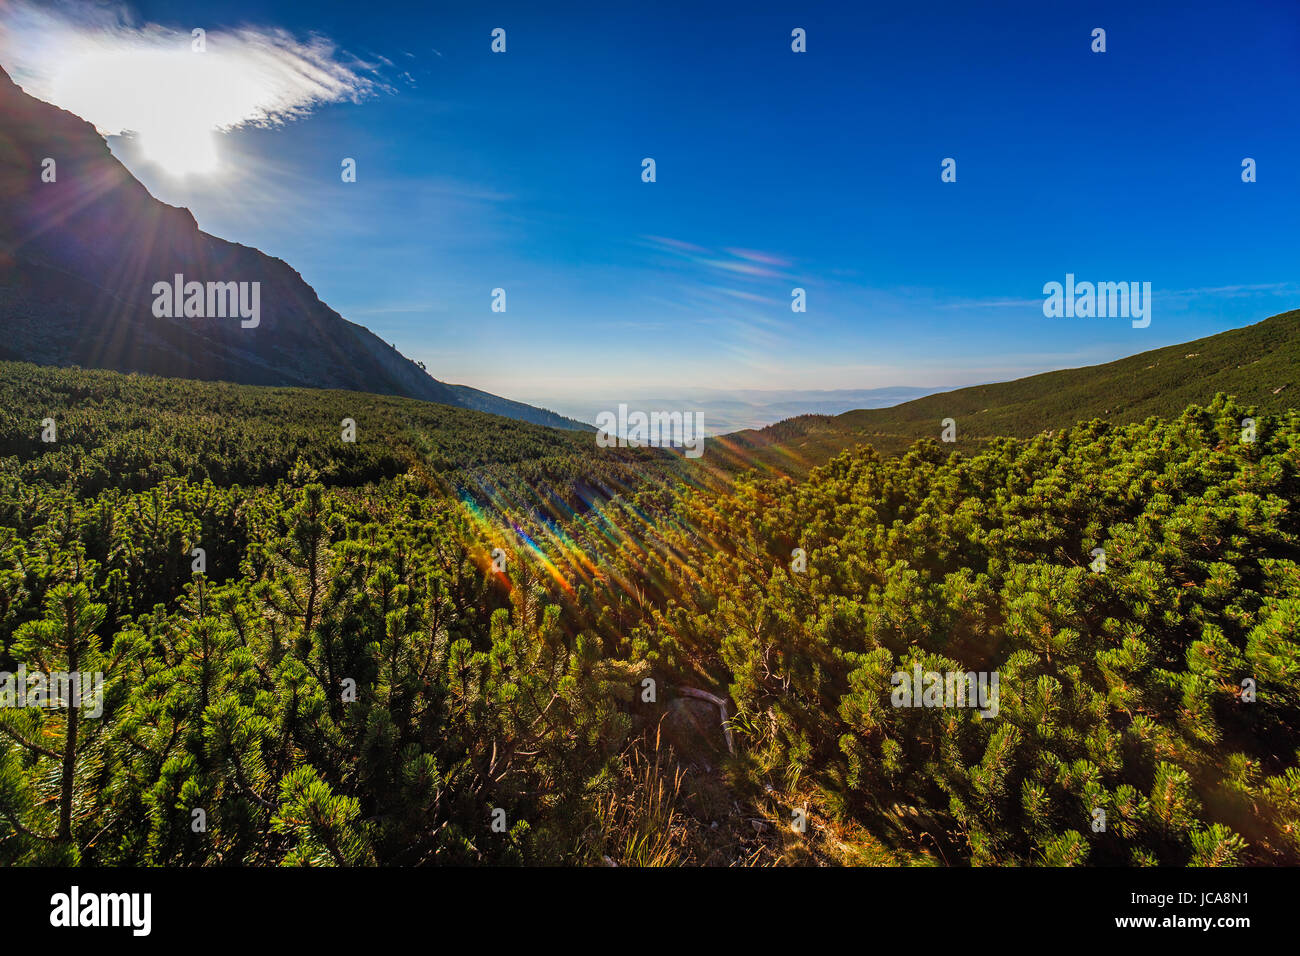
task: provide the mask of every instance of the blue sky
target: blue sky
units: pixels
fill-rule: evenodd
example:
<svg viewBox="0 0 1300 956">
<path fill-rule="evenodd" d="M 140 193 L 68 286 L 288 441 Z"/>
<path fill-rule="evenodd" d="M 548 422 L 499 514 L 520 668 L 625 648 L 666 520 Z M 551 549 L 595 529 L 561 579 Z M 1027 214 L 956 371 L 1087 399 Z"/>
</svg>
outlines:
<svg viewBox="0 0 1300 956">
<path fill-rule="evenodd" d="M 359 58 L 368 88 L 355 101 L 327 102 L 274 129 L 244 127 L 218 136 L 219 173 L 179 179 L 142 159 L 133 140 L 113 137 L 113 148 L 160 199 L 191 208 L 202 229 L 288 260 L 330 305 L 426 364 L 436 377 L 563 408 L 569 397 L 709 388 L 868 388 L 893 385 L 961 385 L 1098 362 L 1256 321 L 1300 304 L 1296 106 L 1300 101 L 1300 6 L 1293 2 L 812 4 L 806 3 L 554 4 L 227 1 L 132 3 L 134 22 L 209 31 L 209 55 L 220 51 L 221 32 L 240 25 L 330 38 L 340 59 Z M 1096 281 L 1150 281 L 1154 297 L 1151 327 L 1135 330 L 1126 319 L 1045 319 L 1042 285 L 1070 273 Z M 357 159 L 357 183 L 340 182 L 341 158 Z M 791 288 L 807 289 L 807 313 L 791 313 Z M 942 158 L 957 159 L 957 183 L 940 182 Z M 507 30 L 507 53 L 490 52 L 492 28 Z M 792 28 L 806 29 L 808 53 L 790 51 Z M 1242 158 L 1258 161 L 1258 182 L 1241 182 Z M 1107 30 L 1107 52 L 1090 51 L 1092 28 Z M 642 158 L 656 159 L 657 183 L 641 182 Z M 489 310 L 495 287 L 507 289 L 507 313 Z"/>
</svg>

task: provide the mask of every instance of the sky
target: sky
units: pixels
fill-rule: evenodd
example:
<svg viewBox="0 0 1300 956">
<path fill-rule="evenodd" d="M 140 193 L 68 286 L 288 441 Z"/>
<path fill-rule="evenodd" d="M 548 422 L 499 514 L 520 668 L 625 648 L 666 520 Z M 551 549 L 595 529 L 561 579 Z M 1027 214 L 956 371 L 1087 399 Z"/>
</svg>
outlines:
<svg viewBox="0 0 1300 956">
<path fill-rule="evenodd" d="M 340 314 L 370 328 L 441 379 L 562 410 L 594 396 L 673 395 L 696 389 L 865 389 L 889 386 L 958 386 L 1101 362 L 1251 323 L 1299 305 L 1300 2 L 1239 2 L 770 3 L 478 3 L 245 0 L 112 3 L 0 0 L 0 62 L 22 86 L 97 123 L 117 155 L 161 200 L 190 208 L 203 230 L 286 259 Z M 1151 282 L 1151 321 L 1044 316 L 1044 285 L 1070 273 L 1081 280 Z M 206 31 L 202 57 L 189 50 L 194 27 Z M 792 289 L 805 289 L 806 313 L 792 312 Z M 791 51 L 793 29 L 806 30 L 806 53 Z M 941 181 L 943 159 L 956 159 L 956 182 Z M 341 181 L 343 159 L 356 160 L 356 182 Z M 1255 159 L 1257 182 L 1242 182 L 1244 158 Z M 491 51 L 493 29 L 505 29 L 506 52 Z M 1092 52 L 1094 28 L 1106 30 L 1106 52 Z M 642 181 L 644 158 L 655 159 L 656 182 Z M 506 291 L 506 312 L 491 311 L 496 288 Z"/>
</svg>

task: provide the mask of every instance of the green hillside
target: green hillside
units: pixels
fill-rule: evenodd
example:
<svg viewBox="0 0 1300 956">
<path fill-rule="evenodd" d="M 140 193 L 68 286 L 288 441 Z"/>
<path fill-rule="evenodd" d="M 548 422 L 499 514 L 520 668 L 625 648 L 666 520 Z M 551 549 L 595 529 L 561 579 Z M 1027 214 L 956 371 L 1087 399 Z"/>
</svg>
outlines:
<svg viewBox="0 0 1300 956">
<path fill-rule="evenodd" d="M 1142 421 L 1151 416 L 1174 417 L 1190 403 L 1205 403 L 1220 391 L 1267 412 L 1293 407 L 1300 384 L 1300 311 L 1289 311 L 1247 327 L 1143 353 L 1106 364 L 1051 372 L 1003 383 L 969 387 L 929 396 L 889 408 L 851 411 L 838 416 L 802 416 L 763 429 L 726 436 L 717 443 L 717 450 L 732 466 L 764 465 L 796 475 L 848 448 L 870 443 L 880 454 L 900 454 L 919 438 L 940 438 L 942 419 L 953 418 L 957 426 L 957 449 L 969 451 L 998 436 L 1026 437 L 1096 418 L 1120 424 Z"/>
<path fill-rule="evenodd" d="M 570 507 L 626 491 L 673 471 L 680 460 L 652 449 L 597 449 L 591 433 L 551 428 L 434 402 L 348 391 L 268 387 L 156 377 L 99 370 L 49 368 L 25 363 L 0 362 L 0 473 L 26 483 L 66 484 L 78 495 L 92 496 L 105 489 L 140 491 L 171 477 L 227 485 L 272 485 L 296 473 L 312 474 L 331 486 L 355 486 L 399 476 L 413 467 L 447 493 L 462 492 L 472 497 L 505 495 L 534 504 L 544 501 L 529 489 L 545 487 L 547 504 L 557 498 Z M 54 442 L 42 441 L 43 420 L 55 422 Z M 343 419 L 355 422 L 355 441 L 343 441 Z"/>
<path fill-rule="evenodd" d="M 753 473 L 708 483 L 709 468 L 654 450 L 600 449 L 592 438 L 433 403 L 347 392 L 255 387 L 0 363 L 0 672 L 97 675 L 86 720 L 0 694 L 0 864 L 215 866 L 488 864 L 1293 865 L 1300 860 L 1300 518 L 1300 414 L 1278 411 L 1269 378 L 1293 367 L 1287 316 L 1230 335 L 1242 360 L 1276 333 L 1278 344 L 1220 383 L 1249 395 L 1249 378 L 1263 379 L 1268 401 L 1211 400 L 1148 419 L 1179 388 L 1202 388 L 1162 369 L 1193 366 L 1163 353 L 964 393 L 1003 396 L 996 415 L 945 394 L 891 410 L 895 438 L 945 411 L 1016 432 L 1057 416 L 1090 416 L 1089 386 L 1112 398 L 1097 411 L 1144 418 L 1128 425 L 1090 420 L 1043 435 L 946 446 L 928 436 L 899 457 L 851 449 L 797 480 Z M 983 702 L 896 698 L 898 680 L 916 672 L 984 682 Z M 1206 350 L 1229 356 L 1221 335 Z"/>
</svg>

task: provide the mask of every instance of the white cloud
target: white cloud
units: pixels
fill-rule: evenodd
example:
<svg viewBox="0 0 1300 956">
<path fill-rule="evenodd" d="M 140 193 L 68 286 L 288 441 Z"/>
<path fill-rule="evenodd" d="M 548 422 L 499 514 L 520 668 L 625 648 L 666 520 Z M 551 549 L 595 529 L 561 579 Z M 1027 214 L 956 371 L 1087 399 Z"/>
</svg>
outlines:
<svg viewBox="0 0 1300 956">
<path fill-rule="evenodd" d="M 0 64 L 31 94 L 86 119 L 106 135 L 136 132 L 147 152 L 176 172 L 192 171 L 215 162 L 211 134 L 247 126 L 274 126 L 307 114 L 323 104 L 358 100 L 388 88 L 378 77 L 373 66 L 342 53 L 330 39 L 316 35 L 303 40 L 279 28 L 247 27 L 206 32 L 206 52 L 193 52 L 190 29 L 135 22 L 126 7 L 103 3 L 0 0 Z"/>
</svg>

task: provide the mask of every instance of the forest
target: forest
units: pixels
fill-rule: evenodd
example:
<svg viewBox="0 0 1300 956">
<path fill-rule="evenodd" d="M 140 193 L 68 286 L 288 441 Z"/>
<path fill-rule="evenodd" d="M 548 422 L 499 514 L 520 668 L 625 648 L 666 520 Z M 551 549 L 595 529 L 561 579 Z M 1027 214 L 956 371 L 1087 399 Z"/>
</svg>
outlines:
<svg viewBox="0 0 1300 956">
<path fill-rule="evenodd" d="M 657 449 L 597 448 L 594 433 L 563 432 L 437 404 L 355 393 L 252 387 L 0 362 L 0 672 L 102 674 L 102 713 L 70 707 L 0 706 L 0 864 L 101 866 L 534 864 L 601 865 L 1297 865 L 1300 851 L 1300 414 L 1217 395 L 1144 421 L 1088 420 L 963 448 L 922 437 L 892 457 L 862 443 L 794 476 L 771 467 L 720 472 Z M 998 674 L 998 709 L 893 705 L 897 673 Z"/>
</svg>

